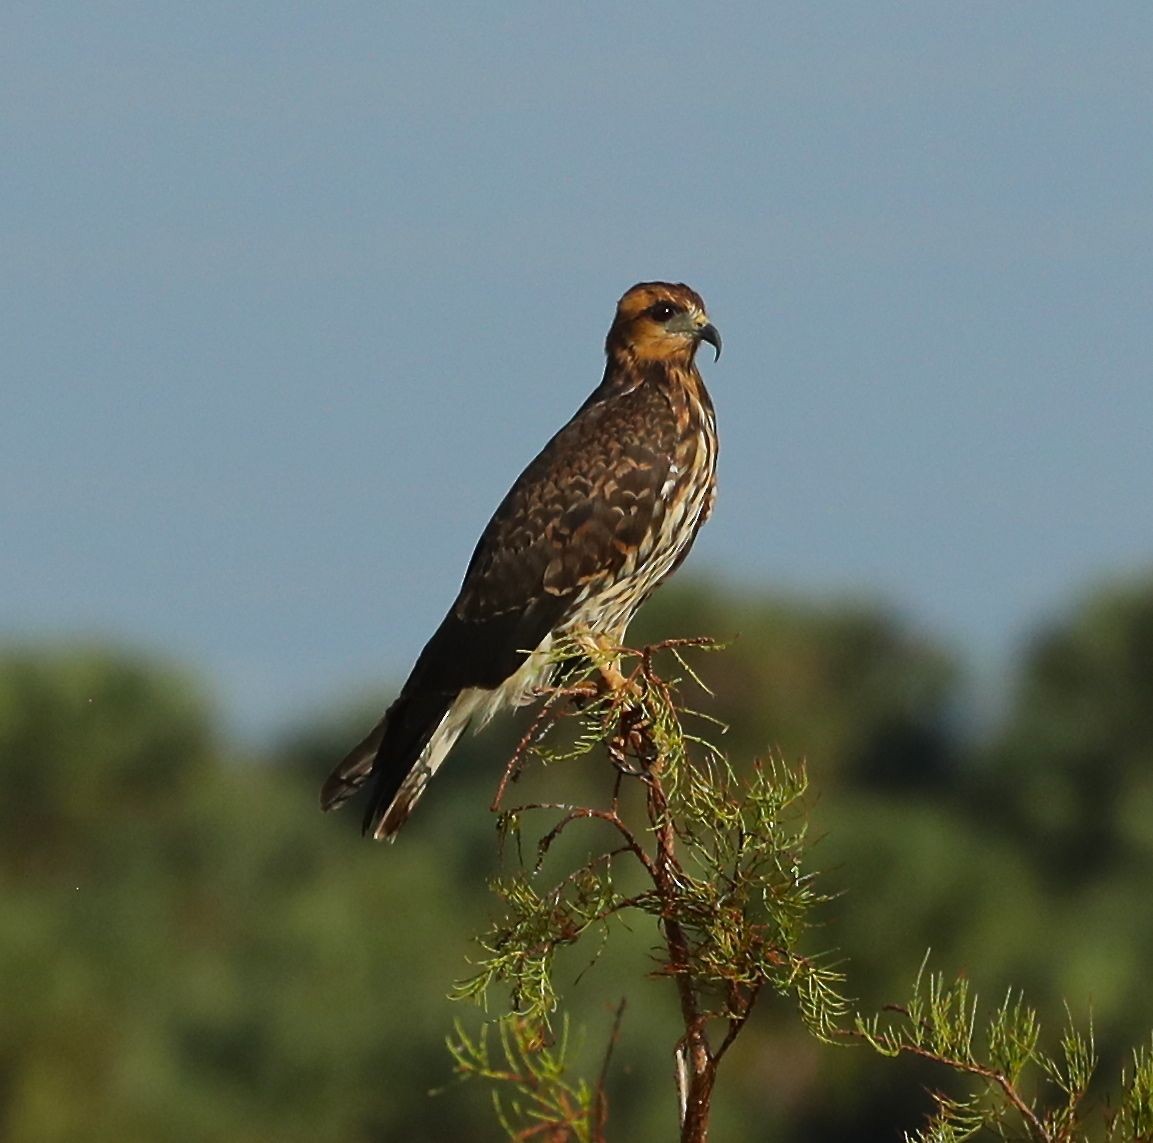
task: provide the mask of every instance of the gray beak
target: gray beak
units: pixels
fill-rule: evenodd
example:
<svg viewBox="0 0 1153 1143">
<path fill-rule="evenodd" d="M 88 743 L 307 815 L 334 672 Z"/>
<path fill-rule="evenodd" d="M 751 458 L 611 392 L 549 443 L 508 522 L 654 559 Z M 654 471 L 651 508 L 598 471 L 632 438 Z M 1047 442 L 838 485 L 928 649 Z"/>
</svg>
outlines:
<svg viewBox="0 0 1153 1143">
<path fill-rule="evenodd" d="M 713 324 L 708 323 L 697 331 L 698 340 L 707 342 L 714 348 L 715 354 L 714 361 L 719 360 L 722 348 L 722 342 L 720 334 Z"/>
</svg>

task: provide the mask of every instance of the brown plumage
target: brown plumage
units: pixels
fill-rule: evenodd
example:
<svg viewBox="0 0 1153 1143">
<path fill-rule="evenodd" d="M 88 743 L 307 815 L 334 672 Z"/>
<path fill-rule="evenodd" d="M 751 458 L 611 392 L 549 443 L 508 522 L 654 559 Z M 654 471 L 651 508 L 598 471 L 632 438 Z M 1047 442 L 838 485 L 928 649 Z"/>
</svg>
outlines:
<svg viewBox="0 0 1153 1143">
<path fill-rule="evenodd" d="M 369 798 L 363 829 L 376 838 L 393 838 L 469 721 L 483 725 L 497 710 L 529 701 L 551 677 L 550 648 L 562 636 L 618 646 L 636 609 L 682 561 L 714 504 L 717 443 L 712 405 L 694 361 L 700 340 L 708 341 L 720 355 L 720 339 L 699 296 L 686 285 L 653 282 L 635 285 L 621 299 L 606 341 L 607 364 L 601 384 L 523 472 L 495 512 L 472 555 L 458 597 L 420 655 L 403 689 L 370 734 L 342 761 L 322 787 L 323 809 L 336 808 L 367 782 Z"/>
</svg>

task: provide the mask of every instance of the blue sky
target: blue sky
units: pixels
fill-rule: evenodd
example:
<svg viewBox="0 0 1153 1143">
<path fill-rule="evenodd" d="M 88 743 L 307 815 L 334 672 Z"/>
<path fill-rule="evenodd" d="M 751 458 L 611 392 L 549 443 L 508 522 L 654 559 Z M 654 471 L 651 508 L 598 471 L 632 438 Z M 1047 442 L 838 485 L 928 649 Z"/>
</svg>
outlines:
<svg viewBox="0 0 1153 1143">
<path fill-rule="evenodd" d="M 0 327 L 4 364 L 0 398 L 0 626 L 13 637 L 107 635 L 184 659 L 206 671 L 234 725 L 260 730 L 404 671 L 452 598 L 476 536 L 514 475 L 599 380 L 603 337 L 618 294 L 639 278 L 686 280 L 705 296 L 726 344 L 721 362 L 704 364 L 722 430 L 721 500 L 689 566 L 740 585 L 880 598 L 981 665 L 1001 663 L 1022 633 L 1099 581 L 1153 566 L 1153 81 L 1153 8 L 1146 3 L 1017 5 L 920 3 L 546 5 L 16 3 L 0 12 Z"/>
</svg>

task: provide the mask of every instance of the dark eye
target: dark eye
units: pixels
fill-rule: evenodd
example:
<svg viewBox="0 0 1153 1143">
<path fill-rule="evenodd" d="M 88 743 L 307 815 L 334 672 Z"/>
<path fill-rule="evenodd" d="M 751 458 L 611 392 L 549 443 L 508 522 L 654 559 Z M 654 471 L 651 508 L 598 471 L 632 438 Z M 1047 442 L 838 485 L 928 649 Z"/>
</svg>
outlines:
<svg viewBox="0 0 1153 1143">
<path fill-rule="evenodd" d="M 658 302 L 651 306 L 649 312 L 650 316 L 655 320 L 659 322 L 665 322 L 678 312 L 678 307 L 666 302 Z"/>
</svg>

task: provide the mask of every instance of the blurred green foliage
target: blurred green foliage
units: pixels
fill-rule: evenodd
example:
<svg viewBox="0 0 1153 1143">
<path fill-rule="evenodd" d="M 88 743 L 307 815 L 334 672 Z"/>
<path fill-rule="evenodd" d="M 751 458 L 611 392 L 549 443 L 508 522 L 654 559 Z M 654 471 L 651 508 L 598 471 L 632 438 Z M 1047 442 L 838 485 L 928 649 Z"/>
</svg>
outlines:
<svg viewBox="0 0 1153 1143">
<path fill-rule="evenodd" d="M 460 1013 L 445 998 L 491 908 L 484 883 L 496 867 L 495 818 L 486 811 L 507 753 L 527 723 L 509 718 L 463 744 L 396 846 L 384 848 L 360 840 L 355 815 L 320 816 L 318 780 L 377 711 L 342 711 L 250 757 L 223 741 L 201 687 L 179 669 L 107 649 L 14 648 L 0 661 L 0 1138 L 15 1143 L 314 1140 L 347 1143 L 500 1138 L 479 1090 L 455 1084 L 443 1039 Z M 665 588 L 643 612 L 632 641 L 704 633 L 733 643 L 698 664 L 715 696 L 697 704 L 731 728 L 720 741 L 738 766 L 773 747 L 809 763 L 822 889 L 839 896 L 825 909 L 824 947 L 842 952 L 850 986 L 864 1009 L 904 998 L 930 945 L 935 969 L 966 973 L 989 998 L 1020 987 L 1050 1025 L 1093 1017 L 1104 1077 L 1113 1077 L 1130 1046 L 1148 1040 L 1153 1004 L 1146 985 L 1153 949 L 1153 581 L 1105 590 L 1031 640 L 998 726 L 980 736 L 964 717 L 963 673 L 954 656 L 876 607 L 746 596 L 700 584 Z M 784 1141 L 901 1139 L 927 1108 L 923 1085 L 945 1082 L 923 1066 L 818 1045 L 782 1010 L 759 1008 L 735 1051 L 717 1098 L 717 1138 Z M 627 990 L 630 1001 L 614 1060 L 609 1137 L 662 1140 L 675 1131 L 669 1056 L 676 1000 L 662 982 L 640 984 L 653 934 L 635 932 L 590 972 L 574 963 L 566 1005 L 575 1019 L 588 1018 L 588 1058 L 598 1059 L 617 999 Z M 608 780 L 593 764 L 550 769 L 550 796 L 575 799 Z"/>
</svg>

